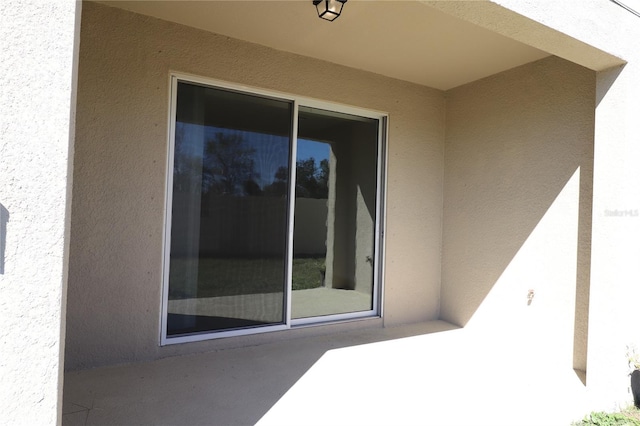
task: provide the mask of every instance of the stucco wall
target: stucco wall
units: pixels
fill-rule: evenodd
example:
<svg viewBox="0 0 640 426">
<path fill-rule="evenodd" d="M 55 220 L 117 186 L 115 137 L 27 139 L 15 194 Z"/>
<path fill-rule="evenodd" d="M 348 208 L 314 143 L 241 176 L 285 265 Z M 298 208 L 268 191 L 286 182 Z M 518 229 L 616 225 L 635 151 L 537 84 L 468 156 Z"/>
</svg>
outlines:
<svg viewBox="0 0 640 426">
<path fill-rule="evenodd" d="M 4 1 L 0 3 L 0 39 L 2 46 L 0 65 L 0 325 L 0 424 L 14 425 L 31 424 L 47 425 L 59 423 L 61 414 L 62 374 L 64 343 L 64 309 L 68 237 L 68 199 L 70 143 L 72 139 L 74 55 L 76 4 L 74 0 L 54 2 L 24 1 Z"/>
<path fill-rule="evenodd" d="M 555 57 L 550 57 L 452 90 L 447 93 L 447 126 L 445 156 L 443 275 L 441 318 L 463 326 L 474 327 L 495 337 L 505 346 L 520 345 L 525 353 L 535 354 L 535 362 L 542 367 L 545 359 L 568 368 L 585 369 L 591 210 L 595 100 L 595 72 Z M 528 303 L 529 290 L 535 292 L 532 301 Z"/>
<path fill-rule="evenodd" d="M 637 303 L 640 298 L 638 279 L 640 275 L 640 215 L 634 214 L 640 207 L 640 119 L 640 53 L 637 42 L 640 37 L 640 29 L 638 17 L 611 2 L 588 1 L 578 7 L 571 2 L 522 2 L 515 0 L 501 0 L 497 3 L 539 21 L 570 37 L 612 53 L 627 62 L 592 68 L 597 70 L 594 161 L 592 255 L 589 309 L 589 333 L 587 367 L 587 380 L 594 409 L 609 409 L 630 403 L 627 350 L 628 345 L 640 346 L 640 335 L 638 331 Z M 590 55 L 583 55 L 585 63 L 594 60 Z M 538 39 L 536 43 L 547 43 L 545 39 Z"/>
<path fill-rule="evenodd" d="M 637 284 L 640 265 L 637 260 L 640 255 L 640 216 L 633 215 L 640 205 L 640 146 L 637 142 L 640 131 L 640 122 L 637 118 L 640 111 L 640 54 L 636 43 L 640 35 L 638 17 L 613 2 L 592 0 L 581 2 L 579 6 L 574 2 L 543 2 L 512 0 L 495 0 L 491 2 L 429 2 L 432 6 L 499 33 L 596 71 L 594 158 L 592 214 L 591 259 L 588 282 L 588 318 L 587 385 L 593 409 L 610 409 L 630 403 L 627 346 L 632 345 L 640 346 L 637 328 L 637 301 L 640 297 L 640 288 Z"/>
<path fill-rule="evenodd" d="M 158 347 L 161 290 L 162 237 L 164 216 L 168 105 L 168 74 L 172 70 L 387 112 L 390 117 L 388 151 L 388 187 L 386 243 L 385 324 L 394 324 L 431 319 L 438 317 L 439 295 L 444 126 L 444 95 L 439 91 L 282 52 L 89 2 L 83 8 L 79 71 L 78 111 L 71 238 L 71 257 L 68 302 L 66 367 L 72 369 L 147 359 L 273 339 L 276 334 Z M 326 75 L 339 76 L 337 82 L 327 89 Z"/>
</svg>

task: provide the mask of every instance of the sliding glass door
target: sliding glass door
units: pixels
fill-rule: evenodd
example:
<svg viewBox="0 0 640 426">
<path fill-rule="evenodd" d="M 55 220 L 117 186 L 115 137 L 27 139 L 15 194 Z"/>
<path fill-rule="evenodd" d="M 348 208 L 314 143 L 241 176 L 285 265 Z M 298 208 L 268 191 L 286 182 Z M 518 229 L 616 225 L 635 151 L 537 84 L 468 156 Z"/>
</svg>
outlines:
<svg viewBox="0 0 640 426">
<path fill-rule="evenodd" d="M 292 319 L 309 318 L 374 310 L 375 229 L 377 205 L 377 166 L 379 121 L 375 119 L 308 107 L 299 107 L 296 168 L 295 223 L 293 250 L 292 297 Z"/>
<path fill-rule="evenodd" d="M 292 103 L 285 101 L 247 95 L 179 81 L 177 87 L 172 194 L 171 235 L 167 321 L 167 336 L 285 323 L 286 248 Z"/>
<path fill-rule="evenodd" d="M 329 109 L 299 105 L 300 101 L 242 91 L 173 76 L 172 81 L 171 131 L 165 257 L 165 280 L 162 339 L 164 344 L 283 328 L 298 324 L 379 314 L 377 303 L 379 259 L 381 139 L 382 117 L 339 112 Z"/>
</svg>

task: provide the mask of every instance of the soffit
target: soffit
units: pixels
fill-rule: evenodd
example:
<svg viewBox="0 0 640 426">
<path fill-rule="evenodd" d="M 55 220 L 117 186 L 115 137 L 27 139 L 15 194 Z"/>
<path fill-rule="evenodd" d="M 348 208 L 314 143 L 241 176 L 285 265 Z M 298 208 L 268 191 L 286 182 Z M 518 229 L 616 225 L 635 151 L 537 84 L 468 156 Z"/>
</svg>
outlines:
<svg viewBox="0 0 640 426">
<path fill-rule="evenodd" d="M 549 54 L 479 26 L 474 25 L 417 1 L 350 1 L 345 5 L 342 16 L 332 23 L 318 18 L 311 1 L 288 0 L 282 1 L 183 1 L 105 1 L 101 3 L 277 49 L 387 76 L 439 89 L 446 90 L 550 55 Z"/>
</svg>

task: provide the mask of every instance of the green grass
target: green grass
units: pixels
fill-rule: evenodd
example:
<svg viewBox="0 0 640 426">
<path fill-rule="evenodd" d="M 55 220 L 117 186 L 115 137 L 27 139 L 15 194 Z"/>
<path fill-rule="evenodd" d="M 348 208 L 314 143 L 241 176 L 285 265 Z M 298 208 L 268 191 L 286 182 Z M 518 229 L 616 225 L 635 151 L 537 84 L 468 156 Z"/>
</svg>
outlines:
<svg viewBox="0 0 640 426">
<path fill-rule="evenodd" d="M 295 290 L 310 289 L 319 287 L 323 285 L 323 281 L 325 270 L 325 257 L 306 257 L 304 258 L 294 258 L 292 268 L 292 289 Z"/>
<path fill-rule="evenodd" d="M 194 297 L 196 292 L 190 291 L 187 284 L 191 270 L 197 267 L 197 297 L 208 297 L 227 296 L 245 294 L 270 293 L 282 292 L 282 284 L 284 280 L 285 272 L 283 260 L 276 258 L 258 258 L 254 259 L 238 258 L 202 258 L 195 262 L 185 259 L 172 259 L 170 267 L 170 280 L 169 299 L 180 299 Z M 294 290 L 315 288 L 321 286 L 325 265 L 325 257 L 307 257 L 303 258 L 295 258 L 292 265 L 293 273 L 292 285 Z M 190 276 L 196 276 L 195 270 Z"/>
<path fill-rule="evenodd" d="M 621 412 L 610 413 L 602 412 L 593 412 L 588 415 L 582 420 L 578 422 L 574 422 L 572 426 L 640 426 L 640 411 L 635 408 L 630 408 Z"/>
</svg>

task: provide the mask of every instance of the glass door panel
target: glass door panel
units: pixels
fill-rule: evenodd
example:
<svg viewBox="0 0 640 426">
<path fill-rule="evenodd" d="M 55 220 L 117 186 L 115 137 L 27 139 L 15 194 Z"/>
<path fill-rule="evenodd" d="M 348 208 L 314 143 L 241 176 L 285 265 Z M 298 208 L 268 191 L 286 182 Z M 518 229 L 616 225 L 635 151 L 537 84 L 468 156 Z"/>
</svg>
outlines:
<svg viewBox="0 0 640 426">
<path fill-rule="evenodd" d="M 292 103 L 179 81 L 177 86 L 171 215 L 171 229 L 166 336 L 176 336 L 285 323 L 287 214 L 288 204 Z"/>
<path fill-rule="evenodd" d="M 376 264 L 375 239 L 377 201 L 378 140 L 379 120 L 306 107 L 300 107 L 299 112 L 296 169 L 294 240 L 293 250 L 291 319 L 299 319 L 374 310 L 374 269 Z"/>
</svg>

